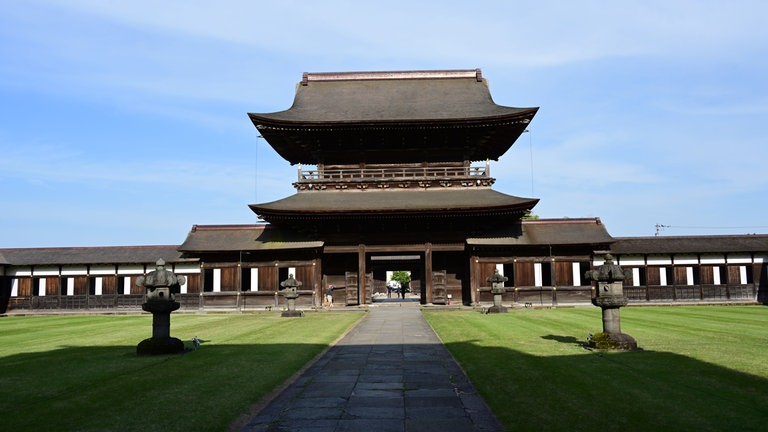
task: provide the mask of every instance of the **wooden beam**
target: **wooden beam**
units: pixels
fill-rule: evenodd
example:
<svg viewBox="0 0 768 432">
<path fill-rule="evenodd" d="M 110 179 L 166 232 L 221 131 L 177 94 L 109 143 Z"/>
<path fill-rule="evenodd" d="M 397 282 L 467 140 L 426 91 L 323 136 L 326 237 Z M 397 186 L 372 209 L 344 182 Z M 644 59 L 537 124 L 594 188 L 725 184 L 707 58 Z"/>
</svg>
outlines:
<svg viewBox="0 0 768 432">
<path fill-rule="evenodd" d="M 426 302 L 433 302 L 433 280 L 432 245 L 429 241 L 424 246 L 424 272 L 423 279 L 424 287 L 426 290 Z"/>
<path fill-rule="evenodd" d="M 479 260 L 478 256 L 470 256 L 470 262 L 469 266 L 470 270 L 470 295 L 472 305 L 479 303 L 479 295 L 478 291 L 480 287 L 479 279 Z"/>
<path fill-rule="evenodd" d="M 358 247 L 358 300 L 360 305 L 367 304 L 366 291 L 366 248 L 365 244 L 359 244 Z"/>
</svg>

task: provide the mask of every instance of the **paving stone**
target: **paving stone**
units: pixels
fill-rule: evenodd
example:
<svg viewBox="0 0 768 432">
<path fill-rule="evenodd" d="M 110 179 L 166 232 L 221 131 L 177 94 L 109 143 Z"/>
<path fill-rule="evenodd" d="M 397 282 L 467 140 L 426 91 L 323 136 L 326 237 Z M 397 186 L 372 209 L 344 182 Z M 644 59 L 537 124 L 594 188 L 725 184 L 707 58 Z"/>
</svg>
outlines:
<svg viewBox="0 0 768 432">
<path fill-rule="evenodd" d="M 363 320 L 257 414 L 252 417 L 241 430 L 251 432 L 309 431 L 316 432 L 373 431 L 389 432 L 414 431 L 422 432 L 487 431 L 499 431 L 504 430 L 487 406 L 424 319 L 417 305 L 411 304 L 406 307 L 398 307 L 396 302 L 387 306 L 371 309 Z"/>
</svg>

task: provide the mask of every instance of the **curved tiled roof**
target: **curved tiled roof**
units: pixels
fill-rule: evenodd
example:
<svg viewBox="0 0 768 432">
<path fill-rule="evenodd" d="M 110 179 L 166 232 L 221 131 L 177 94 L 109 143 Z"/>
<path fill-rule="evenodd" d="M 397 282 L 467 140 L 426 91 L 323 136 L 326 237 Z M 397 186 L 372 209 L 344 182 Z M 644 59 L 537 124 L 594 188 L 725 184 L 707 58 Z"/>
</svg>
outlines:
<svg viewBox="0 0 768 432">
<path fill-rule="evenodd" d="M 607 232 L 605 225 L 598 218 L 588 219 L 549 219 L 527 220 L 515 225 L 510 225 L 507 229 L 490 232 L 481 237 L 467 238 L 467 244 L 477 246 L 520 246 L 543 245 L 608 245 L 616 240 Z"/>
<path fill-rule="evenodd" d="M 539 108 L 517 108 L 498 105 L 493 102 L 487 83 L 478 70 L 429 71 L 305 74 L 305 80 L 298 86 L 293 105 L 287 110 L 271 113 L 248 113 L 253 123 L 270 145 L 284 158 L 292 163 L 320 164 L 449 161 L 497 159 L 506 152 L 528 125 Z"/>
<path fill-rule="evenodd" d="M 538 200 L 534 198 L 523 198 L 509 195 L 489 189 L 390 190 L 384 191 L 331 191 L 298 193 L 283 199 L 267 203 L 249 205 L 253 211 L 267 220 L 269 215 L 284 215 L 293 214 L 305 216 L 319 215 L 326 216 L 359 215 L 374 214 L 378 216 L 393 215 L 393 216 L 414 214 L 423 215 L 449 213 L 453 215 L 471 212 L 515 211 L 528 210 L 534 207 Z"/>
<path fill-rule="evenodd" d="M 624 237 L 616 238 L 616 242 L 611 248 L 612 252 L 618 254 L 658 254 L 681 253 L 735 253 L 768 252 L 768 235 L 755 235 L 719 235 L 697 236 L 664 236 L 642 237 Z"/>
<path fill-rule="evenodd" d="M 26 248 L 4 249 L 0 250 L 0 263 L 17 266 L 26 265 L 69 265 L 92 264 L 121 264 L 154 263 L 160 258 L 169 263 L 187 262 L 197 260 L 184 257 L 182 253 L 178 251 L 178 246 L 116 246 L 114 247 L 71 247 L 49 248 Z"/>
<path fill-rule="evenodd" d="M 465 122 L 471 120 L 478 120 L 508 118 L 535 112 L 536 108 L 517 108 L 498 105 L 492 100 L 487 81 L 481 78 L 477 79 L 475 70 L 461 71 L 432 71 L 394 72 L 305 74 L 306 81 L 298 86 L 293 104 L 290 109 L 273 113 L 249 114 L 255 124 L 292 126 L 329 124 L 348 125 L 384 125 L 396 123 L 403 124 L 419 122 Z"/>
<path fill-rule="evenodd" d="M 281 230 L 266 224 L 258 225 L 195 225 L 179 249 L 186 252 L 212 252 L 269 250 L 290 249 L 301 249 L 323 247 L 323 242 L 307 239 L 287 230 Z"/>
</svg>

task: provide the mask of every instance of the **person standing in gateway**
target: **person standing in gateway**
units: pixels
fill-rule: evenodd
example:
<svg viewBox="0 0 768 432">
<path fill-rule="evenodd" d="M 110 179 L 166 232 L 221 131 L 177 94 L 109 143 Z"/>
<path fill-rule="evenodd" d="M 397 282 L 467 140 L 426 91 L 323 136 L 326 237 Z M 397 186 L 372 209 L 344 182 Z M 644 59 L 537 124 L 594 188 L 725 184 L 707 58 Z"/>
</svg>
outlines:
<svg viewBox="0 0 768 432">
<path fill-rule="evenodd" d="M 329 284 L 326 290 L 325 294 L 326 302 L 326 306 L 329 308 L 333 307 L 333 288 L 334 288 L 332 284 Z"/>
</svg>

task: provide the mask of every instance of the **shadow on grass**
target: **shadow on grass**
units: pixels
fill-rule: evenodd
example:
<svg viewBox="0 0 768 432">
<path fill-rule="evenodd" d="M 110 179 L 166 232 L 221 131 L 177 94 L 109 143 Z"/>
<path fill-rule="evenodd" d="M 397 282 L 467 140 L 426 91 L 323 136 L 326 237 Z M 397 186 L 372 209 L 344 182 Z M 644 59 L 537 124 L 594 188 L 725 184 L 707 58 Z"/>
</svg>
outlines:
<svg viewBox="0 0 768 432">
<path fill-rule="evenodd" d="M 253 404 L 287 379 L 327 346 L 318 344 L 284 344 L 218 345 L 203 342 L 196 351 L 188 340 L 185 345 L 191 349 L 183 354 L 152 356 L 136 356 L 136 346 L 106 346 L 66 347 L 43 352 L 17 354 L 0 358 L 0 414 L 3 430 L 29 431 L 46 430 L 138 430 L 144 431 L 207 430 L 222 430 Z"/>
<path fill-rule="evenodd" d="M 470 342 L 448 343 L 448 347 L 504 425 L 510 430 L 602 430 L 643 431 L 651 429 L 711 431 L 734 430 L 765 430 L 768 425 L 768 379 L 672 353 L 647 351 L 619 352 L 594 352 L 583 349 L 584 342 L 572 336 L 547 335 L 541 338 L 563 344 L 564 355 L 537 356 L 501 347 L 479 346 Z"/>
<path fill-rule="evenodd" d="M 562 343 L 567 344 L 581 346 L 585 345 L 583 341 L 581 341 L 575 337 L 570 336 L 545 335 L 540 338 L 547 340 L 551 340 Z"/>
<path fill-rule="evenodd" d="M 71 347 L 36 353 L 26 353 L 0 358 L 0 412 L 5 430 L 223 430 L 250 406 L 284 381 L 326 346 L 306 344 L 204 345 L 197 350 L 174 356 L 136 357 L 135 346 Z M 563 344 L 564 355 L 537 356 L 506 348 L 482 346 L 469 342 L 446 344 L 504 425 L 510 430 L 670 430 L 764 430 L 768 423 L 768 380 L 676 354 L 663 352 L 594 353 L 579 349 L 582 342 L 571 336 L 547 335 L 542 339 Z M 336 348 L 335 356 L 348 361 L 358 353 L 368 351 L 385 352 L 404 348 L 396 345 L 358 345 Z M 407 356 L 401 367 L 411 374 L 426 374 L 443 359 L 409 361 Z M 328 371 L 344 372 L 352 363 L 321 363 L 323 369 L 310 372 L 319 376 Z M 406 348 L 417 351 L 428 346 L 410 345 Z M 367 367 L 391 367 L 383 361 Z"/>
</svg>

